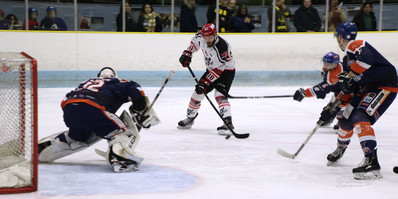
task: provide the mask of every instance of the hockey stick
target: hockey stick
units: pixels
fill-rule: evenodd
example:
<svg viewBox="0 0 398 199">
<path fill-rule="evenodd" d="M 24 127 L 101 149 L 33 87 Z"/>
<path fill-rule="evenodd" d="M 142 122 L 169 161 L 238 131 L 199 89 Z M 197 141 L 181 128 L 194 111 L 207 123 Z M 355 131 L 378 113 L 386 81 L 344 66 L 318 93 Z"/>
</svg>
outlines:
<svg viewBox="0 0 398 199">
<path fill-rule="evenodd" d="M 224 123 L 229 129 L 236 138 L 241 139 L 248 138 L 250 134 L 248 133 L 243 134 L 239 134 L 235 133 L 235 131 L 229 127 L 229 126 L 224 119 L 220 113 L 210 99 L 206 93 L 205 92 L 203 93 L 210 104 L 213 108 Z M 190 67 L 191 66 L 187 66 L 188 69 L 197 84 L 199 83 L 199 82 L 195 75 Z M 225 138 L 227 139 L 230 137 L 228 136 Z"/>
<path fill-rule="evenodd" d="M 157 94 L 150 105 L 147 109 L 148 110 L 150 110 L 153 106 L 156 101 L 159 97 L 161 93 L 167 84 L 169 80 L 170 80 L 172 76 L 175 72 L 172 70 L 171 70 L 168 76 L 161 87 Z"/>
<path fill-rule="evenodd" d="M 318 129 L 321 125 L 324 122 L 320 120 L 319 119 L 316 125 L 312 131 L 308 136 L 304 142 L 297 151 L 296 153 L 292 154 L 288 153 L 285 151 L 281 149 L 278 149 L 277 153 L 283 156 L 291 159 L 295 159 L 295 158 L 303 148 L 308 142 L 310 139 Z M 341 92 L 338 96 L 338 97 L 333 103 L 330 109 L 330 111 L 331 111 L 335 110 L 336 106 L 338 106 L 343 95 Z"/>
<path fill-rule="evenodd" d="M 232 96 L 227 92 L 223 89 L 222 88 L 220 92 L 228 98 L 235 99 L 254 99 L 271 98 L 278 98 L 293 97 L 293 95 L 283 95 L 267 96 Z"/>
</svg>

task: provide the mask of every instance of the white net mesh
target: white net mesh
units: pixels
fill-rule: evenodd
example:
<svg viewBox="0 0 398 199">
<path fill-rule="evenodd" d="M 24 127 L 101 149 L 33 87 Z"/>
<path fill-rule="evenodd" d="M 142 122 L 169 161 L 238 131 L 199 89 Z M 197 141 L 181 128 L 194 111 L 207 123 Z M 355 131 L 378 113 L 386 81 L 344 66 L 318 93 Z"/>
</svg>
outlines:
<svg viewBox="0 0 398 199">
<path fill-rule="evenodd" d="M 30 184 L 33 170 L 32 166 L 33 140 L 33 108 L 32 95 L 33 91 L 32 74 L 32 61 L 19 53 L 0 53 L 0 188 L 9 187 L 22 187 Z"/>
</svg>

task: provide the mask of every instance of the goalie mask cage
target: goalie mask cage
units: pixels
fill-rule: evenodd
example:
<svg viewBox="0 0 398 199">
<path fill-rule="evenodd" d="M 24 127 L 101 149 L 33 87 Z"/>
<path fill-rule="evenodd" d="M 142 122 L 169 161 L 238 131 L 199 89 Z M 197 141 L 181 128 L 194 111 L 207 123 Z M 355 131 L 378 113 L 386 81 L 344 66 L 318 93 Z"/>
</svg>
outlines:
<svg viewBox="0 0 398 199">
<path fill-rule="evenodd" d="M 37 61 L 27 54 L 23 52 L 19 53 L 7 52 L 0 52 L 0 194 L 32 192 L 37 190 L 38 165 L 37 154 L 37 96 Z"/>
</svg>

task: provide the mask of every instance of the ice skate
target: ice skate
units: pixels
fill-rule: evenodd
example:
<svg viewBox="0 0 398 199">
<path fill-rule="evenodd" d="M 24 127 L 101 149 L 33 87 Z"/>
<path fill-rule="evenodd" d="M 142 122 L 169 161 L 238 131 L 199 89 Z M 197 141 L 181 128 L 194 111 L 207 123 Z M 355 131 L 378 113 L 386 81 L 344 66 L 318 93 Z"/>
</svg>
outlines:
<svg viewBox="0 0 398 199">
<path fill-rule="evenodd" d="M 376 151 L 375 152 L 369 155 L 365 156 L 365 157 L 362 162 L 358 167 L 353 169 L 354 178 L 358 180 L 369 179 L 378 179 L 382 178 L 380 171 L 381 168 L 378 162 Z"/>
<path fill-rule="evenodd" d="M 218 134 L 221 135 L 225 136 L 232 135 L 231 131 L 230 130 L 226 125 L 226 124 L 221 125 L 223 126 L 217 127 Z M 231 117 L 228 117 L 224 118 L 225 121 L 231 129 L 234 129 L 234 126 L 233 126 Z"/>
<path fill-rule="evenodd" d="M 180 129 L 190 129 L 194 123 L 195 118 L 199 115 L 197 113 L 196 116 L 192 117 L 193 118 L 188 117 L 185 119 L 178 122 L 178 124 L 177 128 Z"/>
<path fill-rule="evenodd" d="M 328 161 L 327 166 L 329 166 L 336 162 L 337 160 L 341 159 L 347 147 L 341 148 L 343 147 L 337 147 L 335 151 L 328 155 L 327 158 Z"/>
</svg>

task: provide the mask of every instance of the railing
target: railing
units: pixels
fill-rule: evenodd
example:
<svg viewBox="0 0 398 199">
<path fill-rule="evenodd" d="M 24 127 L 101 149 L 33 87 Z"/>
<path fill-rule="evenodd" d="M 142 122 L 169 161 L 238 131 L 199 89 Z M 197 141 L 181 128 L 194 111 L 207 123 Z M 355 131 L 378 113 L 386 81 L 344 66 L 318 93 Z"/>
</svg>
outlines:
<svg viewBox="0 0 398 199">
<path fill-rule="evenodd" d="M 0 7 L 6 15 L 13 12 L 18 18 L 23 19 L 25 27 L 29 27 L 29 7 L 35 7 L 39 12 L 39 21 L 45 14 L 47 6 L 55 6 L 60 17 L 65 19 L 68 29 L 74 31 L 115 31 L 115 20 L 119 10 L 120 6 L 125 10 L 125 3 L 130 0 L 112 0 L 110 4 L 106 3 L 78 3 L 78 0 L 58 0 L 50 2 L 25 0 L 23 1 L 1 1 Z M 238 4 L 248 3 L 249 13 L 254 17 L 256 30 L 255 28 L 253 32 L 275 32 L 275 24 L 272 24 L 271 31 L 269 31 L 268 24 L 267 10 L 270 6 L 275 10 L 276 0 L 263 0 L 252 3 L 248 0 L 238 0 Z M 159 4 L 153 5 L 154 10 L 162 16 L 162 22 L 165 23 L 162 32 L 179 32 L 179 18 L 180 6 L 184 3 L 180 0 L 172 0 L 166 4 L 164 0 L 160 0 Z M 373 3 L 373 10 L 376 14 L 378 31 L 389 30 L 398 30 L 398 21 L 394 19 L 398 18 L 398 4 L 394 3 L 385 3 L 381 0 L 377 3 Z M 206 12 L 209 5 L 197 5 L 196 14 L 199 27 L 207 23 Z M 361 6 L 361 2 L 356 4 L 345 4 L 341 6 L 347 15 L 347 21 L 351 21 L 353 17 L 353 13 L 357 12 Z M 325 14 L 327 19 L 329 13 L 324 11 L 328 9 L 330 0 L 326 0 L 325 4 L 320 4 L 312 5 L 317 9 L 320 16 Z M 136 19 L 142 4 L 132 4 L 132 9 L 135 13 Z M 84 20 L 88 20 L 91 26 L 90 28 L 78 27 Z M 287 5 L 292 13 L 301 5 Z M 327 31 L 328 23 L 326 19 L 322 24 L 322 31 Z M 122 14 L 123 32 L 125 32 L 126 18 Z M 290 21 L 291 32 L 295 32 L 295 28 L 292 21 Z M 275 12 L 272 12 L 272 21 L 275 21 Z M 216 20 L 218 26 L 219 16 L 217 11 Z M 218 6 L 220 0 L 216 0 Z M 165 21 L 169 19 L 169 24 Z M 24 24 L 18 23 L 22 26 Z"/>
</svg>

